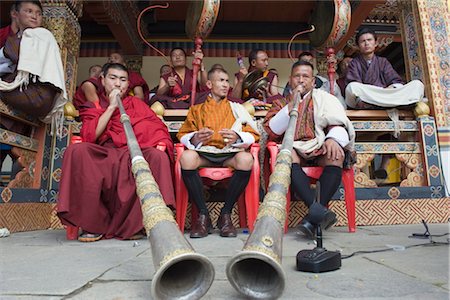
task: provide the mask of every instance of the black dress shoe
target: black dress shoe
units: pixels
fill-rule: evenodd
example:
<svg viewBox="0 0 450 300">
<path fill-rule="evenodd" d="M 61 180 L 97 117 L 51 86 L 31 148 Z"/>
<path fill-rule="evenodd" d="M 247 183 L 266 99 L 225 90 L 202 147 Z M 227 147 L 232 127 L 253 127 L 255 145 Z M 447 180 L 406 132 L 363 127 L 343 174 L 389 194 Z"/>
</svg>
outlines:
<svg viewBox="0 0 450 300">
<path fill-rule="evenodd" d="M 337 222 L 337 217 L 335 213 L 328 209 L 324 216 L 324 217 L 320 224 L 322 228 L 326 230 L 328 229 Z"/>
<path fill-rule="evenodd" d="M 297 227 L 300 232 L 301 232 L 307 237 L 311 239 L 314 239 L 315 237 L 317 227 L 304 218 Z"/>
<path fill-rule="evenodd" d="M 237 233 L 236 229 L 232 223 L 231 216 L 230 214 L 224 214 L 220 216 L 218 220 L 217 225 L 220 231 L 220 236 L 225 237 L 236 237 Z"/>
<path fill-rule="evenodd" d="M 200 214 L 199 214 L 198 218 L 192 225 L 190 236 L 192 238 L 202 238 L 208 236 L 208 235 L 212 230 L 212 226 L 210 218 L 208 215 Z"/>
</svg>

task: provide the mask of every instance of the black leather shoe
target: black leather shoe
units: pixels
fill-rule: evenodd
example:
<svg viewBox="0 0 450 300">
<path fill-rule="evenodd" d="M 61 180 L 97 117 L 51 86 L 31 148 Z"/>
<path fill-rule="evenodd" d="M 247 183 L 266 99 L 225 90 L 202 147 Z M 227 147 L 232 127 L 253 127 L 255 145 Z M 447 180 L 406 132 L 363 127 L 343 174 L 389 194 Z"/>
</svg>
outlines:
<svg viewBox="0 0 450 300">
<path fill-rule="evenodd" d="M 208 236 L 208 235 L 212 230 L 212 226 L 211 221 L 209 216 L 207 215 L 200 214 L 197 219 L 192 225 L 190 236 L 192 238 L 202 238 Z"/>
<path fill-rule="evenodd" d="M 320 224 L 323 229 L 327 230 L 337 222 L 337 217 L 335 213 L 328 209 L 324 216 L 324 217 Z"/>
<path fill-rule="evenodd" d="M 220 216 L 218 220 L 217 225 L 220 231 L 220 236 L 225 237 L 235 237 L 237 236 L 237 232 L 235 227 L 233 226 L 230 214 L 224 214 Z"/>
<path fill-rule="evenodd" d="M 314 239 L 315 237 L 317 227 L 304 218 L 297 227 L 300 232 L 301 232 L 307 237 L 311 239 Z"/>
</svg>

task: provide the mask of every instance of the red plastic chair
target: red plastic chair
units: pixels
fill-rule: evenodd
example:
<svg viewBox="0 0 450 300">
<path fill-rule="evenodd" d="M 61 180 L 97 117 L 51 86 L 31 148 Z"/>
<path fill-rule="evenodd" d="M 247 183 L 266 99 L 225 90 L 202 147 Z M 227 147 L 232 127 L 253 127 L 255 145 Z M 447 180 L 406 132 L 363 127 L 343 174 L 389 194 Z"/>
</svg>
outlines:
<svg viewBox="0 0 450 300">
<path fill-rule="evenodd" d="M 69 240 L 76 240 L 78 239 L 79 231 L 80 227 L 76 226 L 65 225 L 66 233 L 66 239 Z M 75 136 L 75 135 L 71 137 L 71 144 L 80 143 L 82 142 L 82 138 L 79 136 Z M 156 148 L 159 150 L 164 152 L 166 149 L 166 144 L 162 142 L 159 142 Z"/>
<path fill-rule="evenodd" d="M 250 231 L 252 231 L 255 223 L 259 206 L 260 167 L 258 157 L 260 147 L 259 144 L 253 143 L 250 149 L 250 153 L 252 154 L 254 161 L 249 182 L 243 194 L 238 201 L 239 218 L 241 227 L 245 227 L 246 224 Z M 179 160 L 185 148 L 183 144 L 178 143 L 175 146 L 177 157 L 175 167 L 176 210 L 176 219 L 181 231 L 184 232 L 185 222 L 188 200 L 188 193 L 181 175 L 181 166 Z M 232 169 L 225 167 L 207 167 L 199 169 L 199 175 L 203 178 L 208 178 L 215 181 L 219 181 L 231 177 L 233 173 Z M 194 204 L 192 206 L 191 213 L 192 217 L 195 217 L 199 214 Z"/>
<path fill-rule="evenodd" d="M 356 208 L 355 206 L 356 200 L 354 184 L 354 173 L 353 168 L 350 169 L 343 169 L 342 177 L 342 181 L 344 189 L 346 208 L 348 223 L 348 228 L 349 232 L 356 232 Z M 277 144 L 273 142 L 267 142 L 267 151 L 269 152 L 270 164 L 270 172 L 272 172 L 275 166 L 276 162 L 276 158 L 279 151 Z M 316 182 L 320 177 L 323 171 L 323 167 L 304 167 L 302 168 L 306 175 L 312 179 L 312 183 Z M 286 197 L 287 199 L 286 208 L 287 214 L 289 214 L 291 197 L 289 189 Z M 287 231 L 288 222 L 287 218 L 285 228 Z"/>
</svg>

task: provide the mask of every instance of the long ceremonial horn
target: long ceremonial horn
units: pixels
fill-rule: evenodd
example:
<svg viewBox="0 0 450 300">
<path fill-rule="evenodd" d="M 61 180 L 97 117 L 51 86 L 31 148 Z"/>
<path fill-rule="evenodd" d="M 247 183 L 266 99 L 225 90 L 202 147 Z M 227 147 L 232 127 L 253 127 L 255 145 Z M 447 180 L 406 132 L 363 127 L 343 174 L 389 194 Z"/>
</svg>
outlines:
<svg viewBox="0 0 450 300">
<path fill-rule="evenodd" d="M 156 272 L 152 281 L 151 292 L 153 299 L 200 299 L 209 289 L 214 279 L 215 272 L 212 264 L 206 256 L 194 252 L 193 248 L 179 230 L 171 211 L 165 204 L 158 186 L 142 153 L 132 128 L 129 117 L 126 113 L 119 95 L 118 96 L 118 103 L 121 116 L 119 121 L 123 124 L 132 161 L 132 170 L 136 183 L 136 190 L 141 203 L 144 224 L 151 246 L 153 262 Z"/>
<path fill-rule="evenodd" d="M 269 180 L 268 191 L 259 210 L 253 233 L 248 238 L 241 252 L 231 258 L 226 267 L 226 272 L 228 279 L 234 288 L 243 295 L 255 299 L 271 299 L 278 298 L 283 292 L 285 285 L 285 274 L 281 266 L 282 250 L 282 241 L 286 216 L 286 196 L 291 180 L 291 170 L 292 158 L 291 154 L 296 125 L 299 113 L 298 109 L 300 102 L 300 93 L 295 99 L 293 108 L 290 113 L 290 118 L 280 151 L 277 157 L 275 168 Z"/>
</svg>

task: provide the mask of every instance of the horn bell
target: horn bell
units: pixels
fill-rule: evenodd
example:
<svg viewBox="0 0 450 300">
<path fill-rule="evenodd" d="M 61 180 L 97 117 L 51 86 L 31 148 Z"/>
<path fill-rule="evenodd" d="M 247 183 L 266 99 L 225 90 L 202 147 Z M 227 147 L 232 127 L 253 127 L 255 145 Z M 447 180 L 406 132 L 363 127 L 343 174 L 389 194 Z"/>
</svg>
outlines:
<svg viewBox="0 0 450 300">
<path fill-rule="evenodd" d="M 283 232 L 276 234 L 274 233 L 279 231 L 271 220 L 260 220 L 259 229 L 256 226 L 253 235 L 249 239 L 241 252 L 232 258 L 227 264 L 226 271 L 227 277 L 232 286 L 240 293 L 252 299 L 275 299 L 281 296 L 285 287 L 285 273 L 281 266 L 281 258 L 275 253 L 281 253 L 281 239 Z M 272 236 L 278 236 L 278 240 L 272 245 L 264 245 L 264 241 L 270 241 Z M 272 229 L 273 234 L 270 234 L 262 228 L 268 229 Z"/>
</svg>

